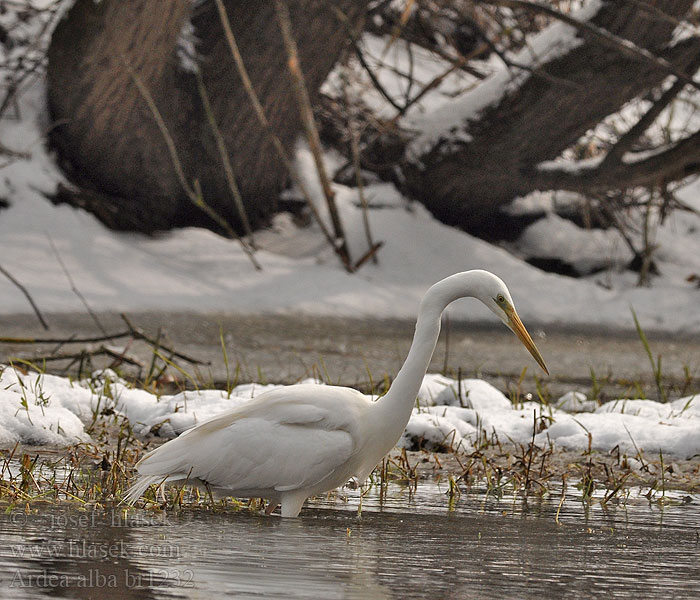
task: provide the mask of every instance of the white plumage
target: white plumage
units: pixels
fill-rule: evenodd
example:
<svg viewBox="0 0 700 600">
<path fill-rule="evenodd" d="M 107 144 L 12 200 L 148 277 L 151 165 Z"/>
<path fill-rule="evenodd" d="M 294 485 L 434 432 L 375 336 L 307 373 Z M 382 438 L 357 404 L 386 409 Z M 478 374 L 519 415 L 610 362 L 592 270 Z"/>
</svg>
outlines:
<svg viewBox="0 0 700 600">
<path fill-rule="evenodd" d="M 485 271 L 470 271 L 451 276 L 432 286 L 421 303 L 414 339 L 405 363 L 385 396 L 374 402 L 359 392 L 350 388 L 299 384 L 265 392 L 248 403 L 226 412 L 189 430 L 146 455 L 136 466 L 141 477 L 128 492 L 126 500 L 134 503 L 150 485 L 185 479 L 204 482 L 217 492 L 240 497 L 260 497 L 269 499 L 271 510 L 281 503 L 283 516 L 297 516 L 306 498 L 338 487 L 354 476 L 363 482 L 376 465 L 397 443 L 410 417 L 417 393 L 433 353 L 439 334 L 441 313 L 450 302 L 463 296 L 473 296 L 482 301 L 515 332 L 545 371 L 544 362 L 517 315 L 505 284 L 495 276 Z"/>
</svg>

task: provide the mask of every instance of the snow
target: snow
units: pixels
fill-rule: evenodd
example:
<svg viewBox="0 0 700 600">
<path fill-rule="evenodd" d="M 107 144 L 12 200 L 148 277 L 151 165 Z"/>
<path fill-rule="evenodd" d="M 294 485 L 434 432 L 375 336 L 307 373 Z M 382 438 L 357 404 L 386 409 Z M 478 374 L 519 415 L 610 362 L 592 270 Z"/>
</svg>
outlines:
<svg viewBox="0 0 700 600">
<path fill-rule="evenodd" d="M 257 234 L 262 272 L 256 271 L 238 245 L 205 230 L 189 228 L 154 237 L 108 231 L 88 213 L 64 205 L 55 207 L 45 199 L 65 179 L 42 143 L 47 129 L 43 79 L 39 76 L 20 98 L 20 115 L 6 114 L 0 122 L 0 142 L 11 150 L 30 153 L 28 158 L 0 155 L 0 195 L 11 207 L 0 210 L 0 264 L 25 286 L 43 312 L 82 312 L 86 309 L 67 276 L 94 311 L 181 310 L 274 313 L 414 318 L 422 295 L 436 280 L 459 271 L 480 267 L 494 272 L 507 282 L 525 324 L 634 328 L 629 307 L 633 306 L 643 327 L 671 331 L 700 332 L 699 290 L 687 278 L 700 272 L 700 216 L 676 209 L 655 232 L 655 259 L 662 273 L 649 289 L 636 287 L 636 274 L 622 270 L 631 255 L 621 237 L 613 231 L 584 230 L 552 213 L 529 227 L 515 245 L 499 247 L 437 222 L 422 205 L 407 201 L 392 184 L 377 182 L 366 185 L 365 193 L 371 207 L 369 217 L 374 239 L 384 241 L 376 265 L 369 261 L 355 275 L 347 275 L 315 226 L 299 230 L 286 215 L 278 215 L 271 230 Z M 352 257 L 356 259 L 368 250 L 357 189 L 335 184 L 335 193 Z M 415 116 L 440 113 L 459 115 L 465 95 L 449 101 L 448 97 L 466 83 L 456 73 L 410 113 Z M 528 44 L 537 55 L 554 46 L 560 51 L 576 41 L 573 30 L 560 23 L 543 31 Z M 321 213 L 327 216 L 309 150 L 300 144 L 295 162 Z M 25 296 L 8 280 L 0 275 L 0 315 L 31 312 Z M 577 279 L 543 272 L 522 260 L 531 257 L 560 258 L 582 273 L 599 272 Z M 491 316 L 482 306 L 462 300 L 449 308 L 453 321 L 490 321 Z M 441 71 L 429 56 L 417 51 L 412 64 L 416 75 L 427 81 Z M 700 184 L 694 182 L 677 192 L 679 199 L 700 211 Z M 382 56 L 386 40 L 365 39 L 373 55 Z M 519 204 L 545 202 L 557 194 L 533 193 Z M 577 19 L 589 18 L 597 11 L 598 1 L 586 3 Z M 326 156 L 331 169 L 342 161 L 328 152 Z M 398 42 L 386 54 L 401 57 Z M 488 80 L 478 87 L 488 97 Z M 690 117 L 689 108 L 682 111 L 684 123 Z M 425 122 L 425 133 L 438 131 Z M 382 75 L 390 85 L 388 66 Z"/>
<path fill-rule="evenodd" d="M 579 227 L 567 219 L 552 213 L 534 223 L 524 231 L 517 243 L 518 251 L 530 257 L 556 259 L 575 266 L 578 272 L 583 275 L 600 270 L 614 268 L 621 269 L 632 260 L 633 254 L 620 238 L 619 233 L 611 229 L 605 230 L 598 229 L 586 230 Z"/>
<path fill-rule="evenodd" d="M 546 172 L 549 171 L 566 172 L 572 174 L 581 174 L 588 170 L 592 170 L 599 166 L 604 156 L 591 157 L 591 158 L 574 161 L 560 160 L 544 161 L 537 166 L 538 170 Z"/>
<path fill-rule="evenodd" d="M 700 217 L 688 212 L 674 211 L 657 232 L 657 258 L 662 275 L 651 288 L 637 288 L 627 275 L 616 270 L 625 258 L 625 247 L 615 234 L 583 230 L 554 216 L 532 226 L 522 238 L 528 252 L 545 256 L 569 251 L 570 259 L 580 262 L 582 271 L 597 258 L 610 268 L 604 273 L 579 279 L 545 273 L 531 266 L 513 253 L 435 221 L 422 205 L 408 202 L 390 183 L 371 183 L 364 190 L 373 208 L 369 216 L 374 238 L 386 242 L 378 254 L 379 264 L 366 263 L 356 275 L 346 274 L 316 228 L 297 230 L 283 214 L 278 220 L 280 228 L 259 235 L 261 272 L 256 271 L 237 245 L 205 230 L 190 228 L 154 237 L 108 231 L 91 215 L 67 206 L 54 206 L 45 199 L 63 177 L 42 145 L 43 88 L 40 81 L 22 96 L 22 120 L 3 119 L 0 130 L 5 146 L 31 152 L 31 158 L 9 159 L 0 172 L 0 198 L 7 198 L 11 207 L 0 211 L 0 252 L 2 266 L 25 286 L 43 312 L 85 311 L 60 262 L 94 311 L 156 309 L 286 313 L 407 318 L 414 318 L 421 297 L 432 283 L 455 272 L 478 267 L 493 271 L 507 282 L 524 323 L 609 326 L 632 329 L 630 305 L 634 306 L 643 327 L 669 330 L 700 331 L 699 291 L 685 279 L 700 270 Z M 358 258 L 367 250 L 359 199 L 354 188 L 334 185 L 352 256 Z M 0 277 L 0 314 L 31 312 L 25 297 L 10 281 Z M 479 305 L 461 300 L 449 309 L 453 320 L 478 321 L 490 319 L 489 313 Z M 317 190 L 308 150 L 300 146 L 296 159 L 303 177 Z M 700 186 L 693 184 L 677 193 L 686 203 L 700 209 Z"/>
<path fill-rule="evenodd" d="M 184 23 L 177 41 L 176 48 L 176 55 L 180 68 L 187 72 L 195 74 L 199 72 L 197 45 L 200 41 L 196 36 L 194 26 L 188 18 Z"/>
<path fill-rule="evenodd" d="M 11 447 L 16 443 L 60 445 L 90 440 L 80 419 L 88 419 L 88 408 L 92 394 L 83 388 L 75 387 L 67 380 L 49 375 L 34 375 L 26 377 L 12 369 L 0 366 L 3 370 L 0 374 L 0 447 Z"/>
<path fill-rule="evenodd" d="M 676 26 L 672 34 L 671 40 L 668 45 L 669 48 L 673 47 L 680 43 L 680 42 L 700 35 L 700 27 L 692 24 L 686 21 L 681 21 Z M 697 9 L 694 5 L 694 10 L 698 10 Z"/>
<path fill-rule="evenodd" d="M 570 413 L 583 412 L 591 412 L 596 409 L 596 404 L 593 400 L 588 400 L 585 394 L 575 391 L 569 391 L 557 400 L 555 404 L 556 408 Z"/>
<path fill-rule="evenodd" d="M 412 448 L 419 442 L 423 447 L 469 452 L 485 439 L 504 444 L 529 444 L 535 427 L 535 443 L 543 447 L 549 445 L 570 450 L 586 450 L 590 445 L 593 449 L 608 452 L 615 448 L 632 457 L 663 454 L 689 459 L 700 454 L 700 395 L 681 398 L 664 404 L 650 400 L 618 400 L 599 406 L 578 392 L 569 392 L 550 407 L 529 401 L 517 406 L 487 382 L 473 379 L 458 381 L 436 374 L 427 374 L 416 406 L 398 446 Z M 281 386 L 249 384 L 238 385 L 230 393 L 220 390 L 205 390 L 158 396 L 145 390 L 132 388 L 108 370 L 81 381 L 31 372 L 26 375 L 10 366 L 0 366 L 0 448 L 17 443 L 60 445 L 91 441 L 86 428 L 98 414 L 116 415 L 129 421 L 135 434 L 141 436 L 152 433 L 169 438 L 224 411 L 250 401 L 260 394 Z M 462 406 L 457 405 L 460 391 Z M 318 383 L 312 379 L 303 383 Z"/>
</svg>

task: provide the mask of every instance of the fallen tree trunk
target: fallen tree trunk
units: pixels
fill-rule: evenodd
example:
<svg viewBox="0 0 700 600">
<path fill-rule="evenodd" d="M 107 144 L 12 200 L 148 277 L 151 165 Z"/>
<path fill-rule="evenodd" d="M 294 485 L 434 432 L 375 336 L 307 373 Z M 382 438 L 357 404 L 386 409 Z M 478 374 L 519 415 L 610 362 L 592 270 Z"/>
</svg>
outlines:
<svg viewBox="0 0 700 600">
<path fill-rule="evenodd" d="M 591 31 L 582 26 L 578 31 L 581 43 L 563 55 L 542 64 L 521 84 L 464 126 L 469 141 L 458 141 L 461 132 L 452 132 L 436 141 L 415 160 L 409 160 L 404 170 L 408 192 L 420 200 L 441 220 L 487 237 L 501 230 L 501 207 L 518 197 L 538 189 L 567 189 L 581 192 L 609 190 L 649 184 L 664 178 L 678 178 L 700 170 L 700 140 L 697 135 L 647 160 L 625 164 L 620 153 L 592 168 L 575 172 L 554 167 L 543 171 L 538 164 L 555 159 L 589 130 L 630 101 L 659 86 L 673 69 L 691 75 L 698 66 L 700 39 L 692 37 L 675 45 L 669 45 L 675 26 L 674 17 L 681 18 L 690 10 L 693 0 L 674 0 L 664 3 L 665 19 L 639 9 L 639 1 L 606 1 L 591 20 Z M 635 46 L 603 42 L 595 30 L 612 33 L 614 38 L 630 42 Z M 661 59 L 655 62 L 650 56 L 644 57 L 644 50 Z"/>
</svg>

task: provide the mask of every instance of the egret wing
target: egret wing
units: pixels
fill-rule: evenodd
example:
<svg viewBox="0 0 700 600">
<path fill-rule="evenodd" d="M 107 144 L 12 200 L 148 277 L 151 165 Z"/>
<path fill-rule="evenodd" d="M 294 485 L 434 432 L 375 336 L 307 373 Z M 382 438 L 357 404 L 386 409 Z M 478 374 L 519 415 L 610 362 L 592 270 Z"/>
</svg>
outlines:
<svg viewBox="0 0 700 600">
<path fill-rule="evenodd" d="M 203 479 L 212 485 L 232 490 L 264 490 L 280 492 L 312 486 L 331 476 L 337 469 L 351 458 L 355 449 L 353 434 L 355 419 L 352 398 L 342 404 L 318 399 L 320 388 L 312 389 L 317 399 L 304 402 L 304 389 L 295 390 L 290 395 L 289 388 L 285 388 L 285 395 L 268 393 L 251 403 L 217 417 L 190 430 L 152 452 L 139 463 L 138 470 L 143 475 L 177 476 Z"/>
</svg>

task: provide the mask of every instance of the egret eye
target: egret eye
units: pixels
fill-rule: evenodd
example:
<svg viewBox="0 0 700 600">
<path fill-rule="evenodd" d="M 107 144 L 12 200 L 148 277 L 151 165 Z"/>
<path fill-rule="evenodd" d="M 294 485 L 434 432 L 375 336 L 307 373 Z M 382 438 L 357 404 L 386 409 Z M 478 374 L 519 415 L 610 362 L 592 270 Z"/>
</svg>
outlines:
<svg viewBox="0 0 700 600">
<path fill-rule="evenodd" d="M 499 294 L 496 299 L 499 304 L 503 304 L 505 301 L 505 297 L 501 294 Z"/>
</svg>

